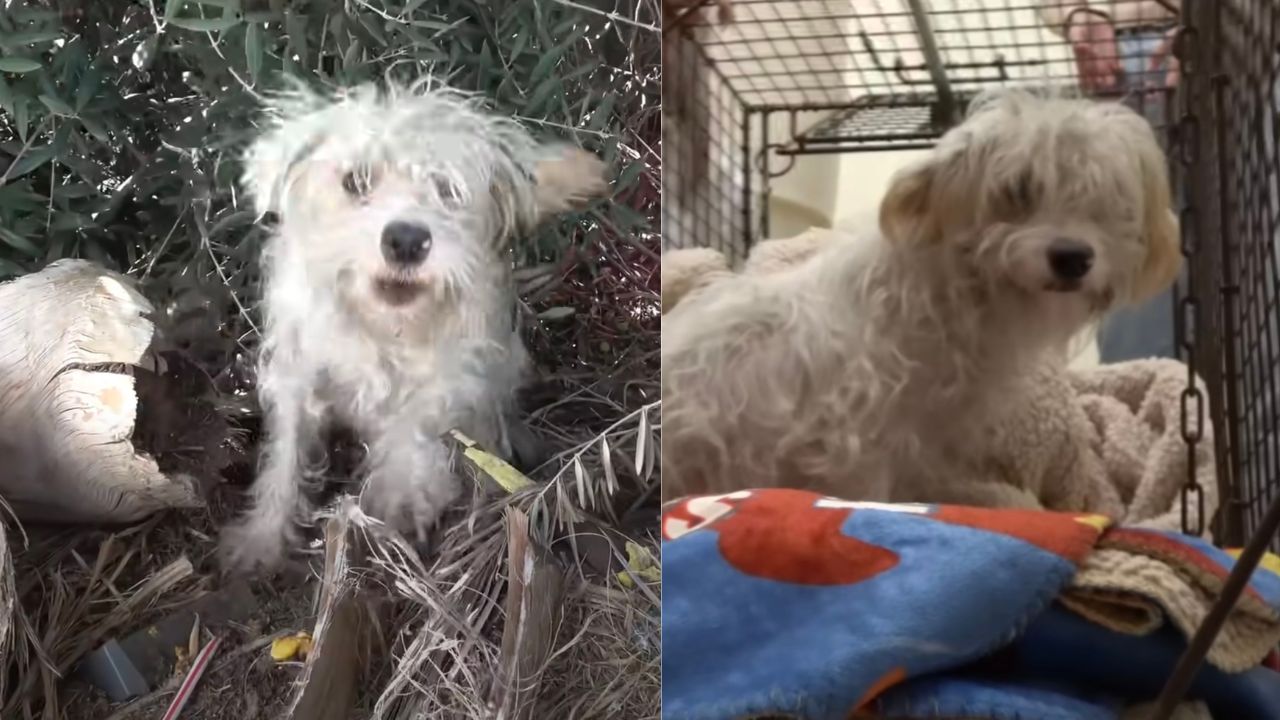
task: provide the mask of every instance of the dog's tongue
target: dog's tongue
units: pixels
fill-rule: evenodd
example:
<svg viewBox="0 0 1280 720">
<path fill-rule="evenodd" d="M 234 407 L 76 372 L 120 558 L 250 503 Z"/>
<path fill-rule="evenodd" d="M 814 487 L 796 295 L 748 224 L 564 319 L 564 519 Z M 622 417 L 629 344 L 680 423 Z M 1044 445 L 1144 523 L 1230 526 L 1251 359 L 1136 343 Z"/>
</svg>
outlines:
<svg viewBox="0 0 1280 720">
<path fill-rule="evenodd" d="M 422 285 L 413 282 L 387 279 L 380 279 L 376 281 L 375 288 L 379 296 L 390 305 L 397 306 L 407 304 L 417 297 L 422 290 Z"/>
</svg>

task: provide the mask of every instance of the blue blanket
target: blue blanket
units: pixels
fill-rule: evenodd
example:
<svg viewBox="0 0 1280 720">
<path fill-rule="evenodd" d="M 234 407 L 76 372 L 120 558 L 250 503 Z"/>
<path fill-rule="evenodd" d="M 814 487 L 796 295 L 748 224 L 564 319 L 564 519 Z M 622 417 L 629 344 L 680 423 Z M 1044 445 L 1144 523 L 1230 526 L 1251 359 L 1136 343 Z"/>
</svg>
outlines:
<svg viewBox="0 0 1280 720">
<path fill-rule="evenodd" d="M 849 502 L 794 490 L 765 490 L 681 499 L 663 510 L 663 717 L 672 720 L 734 720 L 772 714 L 824 720 L 869 714 L 905 718 L 1036 718 L 1040 720 L 1114 720 L 1125 703 L 1154 697 L 1186 640 L 1173 631 L 1141 637 L 1122 634 L 1094 625 L 1053 603 L 1109 528 L 1109 520 L 1095 515 L 969 508 L 939 505 L 883 505 Z M 1193 691 L 1230 719 L 1280 718 L 1280 680 L 1271 670 L 1231 675 L 1210 669 L 1202 672 Z M 1254 583 L 1249 592 L 1280 607 L 1280 577 L 1274 585 Z M 1213 548 L 1213 562 L 1230 564 L 1228 555 Z"/>
</svg>

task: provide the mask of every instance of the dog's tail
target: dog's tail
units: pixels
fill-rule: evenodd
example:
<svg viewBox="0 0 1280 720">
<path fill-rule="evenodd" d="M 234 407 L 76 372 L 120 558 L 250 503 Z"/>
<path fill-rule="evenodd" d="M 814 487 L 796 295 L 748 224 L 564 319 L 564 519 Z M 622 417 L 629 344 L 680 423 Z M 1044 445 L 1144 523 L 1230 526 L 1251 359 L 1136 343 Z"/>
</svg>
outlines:
<svg viewBox="0 0 1280 720">
<path fill-rule="evenodd" d="M 702 247 L 665 250 L 662 255 L 661 275 L 662 313 L 666 314 L 688 295 L 718 279 L 732 274 L 725 256 L 716 249 Z"/>
</svg>

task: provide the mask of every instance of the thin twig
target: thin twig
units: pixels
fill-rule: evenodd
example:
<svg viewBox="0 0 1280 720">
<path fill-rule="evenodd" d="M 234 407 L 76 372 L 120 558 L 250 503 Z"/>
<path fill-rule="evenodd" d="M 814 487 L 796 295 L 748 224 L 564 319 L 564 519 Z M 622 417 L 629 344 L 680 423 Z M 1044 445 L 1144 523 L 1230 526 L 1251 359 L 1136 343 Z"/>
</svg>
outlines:
<svg viewBox="0 0 1280 720">
<path fill-rule="evenodd" d="M 557 3 L 580 10 L 603 16 L 613 21 L 630 25 L 651 32 L 659 32 L 659 28 L 655 26 L 639 22 L 613 12 L 604 11 L 577 3 L 570 0 L 555 0 Z"/>
</svg>

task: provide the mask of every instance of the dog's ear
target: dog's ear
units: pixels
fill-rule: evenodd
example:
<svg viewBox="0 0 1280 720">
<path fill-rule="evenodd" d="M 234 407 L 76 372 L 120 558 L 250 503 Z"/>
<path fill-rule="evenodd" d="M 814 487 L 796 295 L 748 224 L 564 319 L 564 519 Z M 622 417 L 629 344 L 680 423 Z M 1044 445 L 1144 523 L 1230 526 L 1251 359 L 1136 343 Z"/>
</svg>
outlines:
<svg viewBox="0 0 1280 720">
<path fill-rule="evenodd" d="M 930 158 L 899 171 L 892 180 L 879 208 L 879 222 L 882 234 L 892 242 L 930 241 L 936 234 L 937 225 L 932 200 L 938 165 L 934 158 Z"/>
<path fill-rule="evenodd" d="M 251 146 L 245 158 L 243 184 L 251 196 L 257 213 L 263 215 L 269 212 L 281 213 L 289 179 L 294 169 L 323 142 L 325 130 L 310 127 L 308 132 L 291 135 L 287 132 L 291 126 L 286 124 L 262 137 Z"/>
<path fill-rule="evenodd" d="M 1173 284 L 1181 269 L 1183 260 L 1180 245 L 1180 231 L 1177 216 L 1167 207 L 1162 207 L 1148 220 L 1143 240 L 1146 248 L 1146 257 L 1133 288 L 1131 300 L 1136 303 L 1155 297 Z"/>
<path fill-rule="evenodd" d="M 605 166 L 602 160 L 594 154 L 578 147 L 565 144 L 543 145 L 533 167 L 533 174 L 537 222 L 570 210 L 593 198 L 604 194 L 608 186 L 605 176 Z"/>
<path fill-rule="evenodd" d="M 278 213 L 282 210 L 285 192 L 293 170 L 324 142 L 328 132 L 329 120 L 319 116 L 319 112 L 327 103 L 326 98 L 311 92 L 300 84 L 296 84 L 287 91 L 279 94 L 269 102 L 260 135 L 249 147 L 244 157 L 242 183 L 254 202 L 255 211 L 261 216 L 269 212 Z"/>
<path fill-rule="evenodd" d="M 1138 148 L 1139 171 L 1141 176 L 1144 209 L 1143 226 L 1143 241 L 1146 251 L 1146 257 L 1133 286 L 1131 297 L 1132 302 L 1141 302 L 1160 294 L 1174 283 L 1182 267 L 1180 224 L 1174 209 L 1167 162 L 1163 153 L 1145 120 L 1134 113 L 1127 117 L 1130 123 L 1112 123 L 1118 128 L 1132 128 L 1133 146 Z"/>
</svg>

